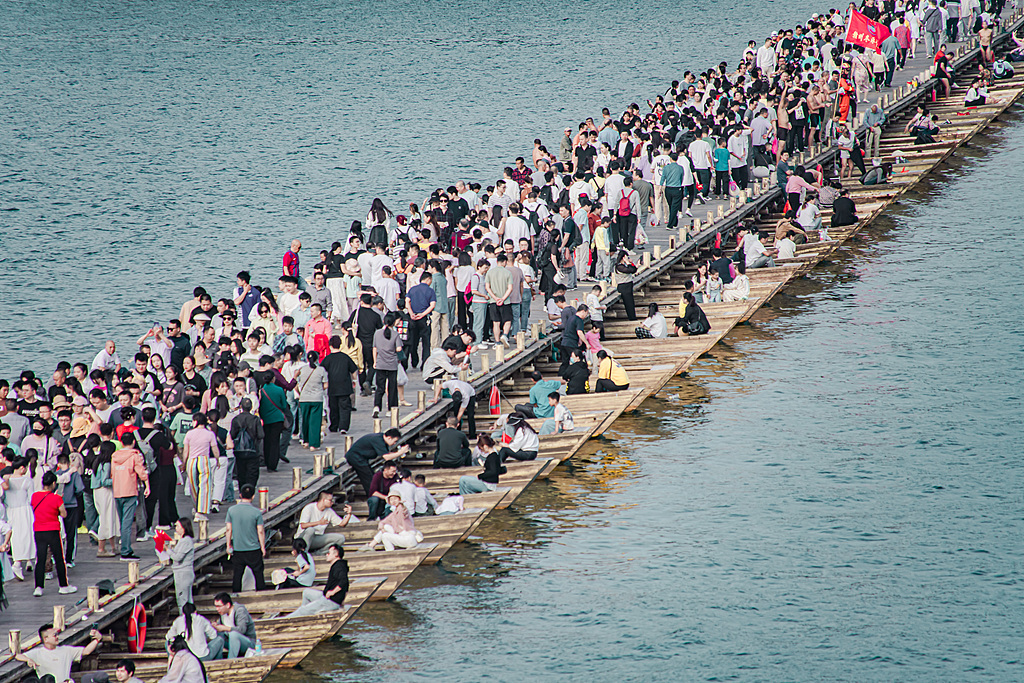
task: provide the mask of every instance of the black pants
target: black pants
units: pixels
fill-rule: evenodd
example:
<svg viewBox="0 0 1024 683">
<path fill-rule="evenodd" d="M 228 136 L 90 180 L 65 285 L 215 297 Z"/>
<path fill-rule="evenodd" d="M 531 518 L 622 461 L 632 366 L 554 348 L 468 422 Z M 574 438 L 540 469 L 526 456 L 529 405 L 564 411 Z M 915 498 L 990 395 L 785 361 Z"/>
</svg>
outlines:
<svg viewBox="0 0 1024 683">
<path fill-rule="evenodd" d="M 374 472 L 370 465 L 368 460 L 359 455 L 346 453 L 346 462 L 353 468 L 368 498 L 370 495 L 370 488 Z"/>
<path fill-rule="evenodd" d="M 246 484 L 256 487 L 258 483 L 260 470 L 259 467 L 259 457 L 257 452 L 235 452 L 235 464 L 237 480 L 240 488 Z M 276 423 L 281 427 L 284 423 Z"/>
<path fill-rule="evenodd" d="M 704 198 L 707 199 L 711 192 L 711 168 L 706 169 L 695 169 L 695 172 L 700 183 L 703 188 L 701 193 Z"/>
<path fill-rule="evenodd" d="M 560 347 L 560 351 L 562 356 L 561 363 L 558 371 L 560 376 L 570 364 L 570 356 L 573 351 L 579 351 L 579 345 L 566 345 L 562 344 Z"/>
<path fill-rule="evenodd" d="M 388 396 L 388 410 L 398 405 L 398 399 L 397 370 L 390 370 L 376 369 L 377 381 L 374 402 L 375 408 L 383 408 L 383 396 L 386 388 Z"/>
<path fill-rule="evenodd" d="M 273 472 L 277 470 L 281 451 L 281 439 L 284 428 L 284 421 L 267 424 L 264 424 L 264 460 L 268 471 Z"/>
<path fill-rule="evenodd" d="M 716 170 L 715 173 L 715 194 L 717 195 L 724 196 L 728 194 L 729 190 L 729 176 L 728 171 Z"/>
<path fill-rule="evenodd" d="M 461 292 L 456 296 L 457 302 L 457 313 L 458 323 L 461 328 L 465 330 L 471 329 L 470 314 L 471 316 L 469 305 L 466 303 L 465 298 Z"/>
<path fill-rule="evenodd" d="M 504 447 L 500 449 L 499 454 L 501 461 L 504 462 L 510 458 L 520 461 L 531 461 L 537 459 L 538 451 L 513 451 L 508 447 Z"/>
<path fill-rule="evenodd" d="M 463 416 L 468 422 L 468 430 L 467 435 L 470 440 L 476 438 L 476 428 L 475 411 L 478 397 L 474 396 L 470 397 Z M 461 406 L 463 398 L 461 392 L 455 391 L 452 395 L 453 406 Z M 461 422 L 459 427 L 461 430 Z"/>
<path fill-rule="evenodd" d="M 748 169 L 746 165 L 732 169 L 731 174 L 733 179 L 741 190 L 745 190 L 748 185 Z"/>
<path fill-rule="evenodd" d="M 676 227 L 678 220 L 678 215 L 681 209 L 682 201 L 682 187 L 665 186 L 665 196 L 668 207 L 668 219 L 667 226 L 670 230 Z"/>
<path fill-rule="evenodd" d="M 629 384 L 623 385 L 616 385 L 609 379 L 598 379 L 596 383 L 595 389 L 597 393 L 622 391 L 628 389 Z"/>
<path fill-rule="evenodd" d="M 683 187 L 684 194 L 687 199 L 687 210 L 691 209 L 696 196 L 696 183 Z"/>
<path fill-rule="evenodd" d="M 155 481 L 151 483 L 151 488 L 155 495 L 159 508 L 158 525 L 168 527 L 173 526 L 179 516 L 175 499 L 177 480 L 175 464 L 158 465 L 154 473 Z M 148 510 L 148 498 L 147 500 L 147 512 Z"/>
<path fill-rule="evenodd" d="M 626 216 L 619 216 L 618 219 L 620 234 L 620 239 L 622 244 L 626 249 L 631 250 L 634 248 L 638 221 L 638 217 L 633 214 Z"/>
<path fill-rule="evenodd" d="M 68 586 L 67 573 L 63 550 L 61 547 L 59 531 L 34 531 L 34 535 L 36 547 L 36 563 L 34 569 L 35 587 L 43 588 L 45 581 L 45 566 L 48 550 L 52 553 L 59 584 L 61 587 Z M 77 529 L 69 530 L 69 535 L 77 533 Z"/>
<path fill-rule="evenodd" d="M 372 337 L 368 340 L 360 338 L 362 345 L 362 351 L 363 369 L 359 374 L 359 381 L 362 386 L 372 386 L 374 379 L 375 372 L 374 367 L 374 361 L 372 352 L 373 348 L 373 342 Z"/>
<path fill-rule="evenodd" d="M 349 431 L 352 408 L 352 394 L 346 394 L 344 395 L 331 395 L 328 397 L 329 411 L 329 432 L 335 432 L 342 430 Z"/>
<path fill-rule="evenodd" d="M 534 408 L 532 404 L 518 404 L 514 406 L 514 410 L 523 414 L 528 418 L 535 418 Z"/>
<path fill-rule="evenodd" d="M 628 320 L 632 321 L 636 320 L 635 305 L 633 291 L 633 283 L 631 282 L 619 283 L 616 288 L 621 297 L 622 302 L 627 315 Z"/>
<path fill-rule="evenodd" d="M 65 527 L 67 531 L 65 541 L 65 560 L 69 563 L 75 561 L 77 532 L 84 516 L 84 509 L 80 506 L 76 506 L 67 508 L 67 516 L 64 521 Z"/>
<path fill-rule="evenodd" d="M 233 568 L 232 591 L 238 593 L 241 589 L 245 567 L 251 568 L 255 577 L 256 590 L 266 590 L 264 571 L 264 560 L 260 549 L 246 551 L 234 550 L 231 559 Z"/>
<path fill-rule="evenodd" d="M 430 352 L 429 342 L 430 338 L 430 326 L 428 317 L 422 319 L 409 321 L 407 346 L 410 360 L 413 367 L 419 368 L 421 360 L 425 361 Z M 422 354 L 417 353 L 422 346 Z"/>
</svg>

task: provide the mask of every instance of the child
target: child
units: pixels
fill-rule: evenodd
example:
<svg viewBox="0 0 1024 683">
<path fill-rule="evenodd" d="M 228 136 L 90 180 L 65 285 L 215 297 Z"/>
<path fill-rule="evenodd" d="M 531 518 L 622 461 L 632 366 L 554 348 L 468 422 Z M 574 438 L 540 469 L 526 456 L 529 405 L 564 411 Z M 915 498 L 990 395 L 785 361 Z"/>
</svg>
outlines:
<svg viewBox="0 0 1024 683">
<path fill-rule="evenodd" d="M 609 281 L 611 270 L 610 245 L 610 217 L 604 217 L 601 222 L 595 233 L 595 245 L 598 261 L 595 276 L 598 281 Z"/>
<path fill-rule="evenodd" d="M 361 291 L 362 278 L 358 271 L 357 267 L 347 268 L 343 276 L 346 297 L 348 302 L 349 311 L 356 311 L 359 306 L 359 299 Z"/>
<path fill-rule="evenodd" d="M 302 336 L 295 333 L 294 328 L 295 319 L 291 316 L 283 316 L 282 322 L 281 332 L 275 335 L 272 346 L 272 352 L 276 355 L 283 353 L 286 346 L 290 346 L 299 345 L 305 351 Z"/>
<path fill-rule="evenodd" d="M 414 508 L 413 516 L 421 516 L 434 515 L 437 508 L 438 504 L 430 492 L 426 485 L 425 475 L 419 474 L 414 477 L 414 484 L 416 488 L 413 492 Z"/>
<path fill-rule="evenodd" d="M 311 301 L 311 297 L 308 293 L 304 292 L 298 296 L 299 307 L 292 312 L 293 324 L 294 328 L 300 328 L 304 330 L 306 325 L 312 317 L 310 309 Z"/>
<path fill-rule="evenodd" d="M 719 272 L 712 268 L 709 273 L 705 288 L 705 294 L 707 302 L 720 302 L 722 299 L 722 281 Z"/>
<path fill-rule="evenodd" d="M 73 568 L 76 554 L 76 544 L 77 530 L 83 519 L 83 511 L 79 504 L 79 499 L 84 493 L 85 488 L 84 481 L 79 472 L 70 468 L 70 460 L 69 455 L 63 453 L 57 456 L 57 467 L 55 472 L 59 486 L 57 492 L 62 496 L 67 514 L 64 520 L 64 528 L 69 531 L 65 535 L 65 559 L 67 568 Z"/>
<path fill-rule="evenodd" d="M 590 320 L 595 328 L 600 332 L 600 339 L 604 340 L 603 317 L 603 312 L 607 307 L 601 303 L 602 287 L 596 284 L 586 296 L 586 303 L 590 313 Z"/>
<path fill-rule="evenodd" d="M 598 352 L 604 348 L 600 342 L 600 335 L 596 327 L 590 321 L 584 322 L 584 336 L 587 346 L 586 350 L 588 362 L 593 363 L 596 368 L 597 363 L 596 356 Z"/>
<path fill-rule="evenodd" d="M 720 196 L 721 200 L 728 200 L 729 196 L 729 164 L 730 154 L 726 148 L 727 142 L 725 136 L 718 139 L 718 146 L 714 152 L 715 184 L 715 194 Z"/>
<path fill-rule="evenodd" d="M 574 430 L 574 425 L 572 413 L 565 406 L 560 403 L 560 396 L 558 392 L 552 392 L 548 395 L 549 405 L 554 406 L 554 416 L 545 420 L 538 434 L 540 435 L 560 433 Z"/>
<path fill-rule="evenodd" d="M 436 515 L 450 515 L 463 511 L 464 507 L 464 497 L 460 494 L 449 494 L 435 509 Z"/>
</svg>

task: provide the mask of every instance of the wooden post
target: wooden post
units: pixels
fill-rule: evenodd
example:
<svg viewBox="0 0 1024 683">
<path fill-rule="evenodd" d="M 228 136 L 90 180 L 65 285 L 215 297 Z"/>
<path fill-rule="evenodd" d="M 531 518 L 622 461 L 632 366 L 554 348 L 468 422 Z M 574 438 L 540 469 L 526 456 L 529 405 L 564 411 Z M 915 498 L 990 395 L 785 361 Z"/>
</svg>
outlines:
<svg viewBox="0 0 1024 683">
<path fill-rule="evenodd" d="M 324 456 L 321 454 L 314 454 L 314 476 L 319 477 L 323 476 L 324 472 Z"/>
<path fill-rule="evenodd" d="M 717 214 L 719 219 L 723 218 L 724 214 L 724 206 L 720 204 L 717 208 Z"/>
<path fill-rule="evenodd" d="M 693 234 L 699 234 L 701 230 L 701 222 L 699 218 L 693 218 Z"/>
<path fill-rule="evenodd" d="M 333 470 L 335 467 L 335 454 L 336 450 L 335 447 L 327 447 L 326 450 L 325 467 L 329 467 Z M 422 404 L 421 409 L 422 411 Z"/>
<path fill-rule="evenodd" d="M 481 364 L 481 368 L 484 373 L 490 372 L 490 357 L 488 353 L 482 351 L 480 355 Z"/>
<path fill-rule="evenodd" d="M 642 255 L 642 269 L 648 269 L 651 264 L 651 256 L 650 252 L 645 251 Z"/>
<path fill-rule="evenodd" d="M 460 369 L 458 373 L 458 379 L 463 382 L 467 381 L 468 373 L 469 372 L 465 369 Z"/>
<path fill-rule="evenodd" d="M 653 256 L 654 260 L 661 260 L 662 256 L 662 251 L 660 245 L 653 245 Z"/>
<path fill-rule="evenodd" d="M 258 506 L 261 511 L 266 512 L 269 510 L 269 488 L 265 486 L 261 486 L 258 490 Z"/>
<path fill-rule="evenodd" d="M 11 629 L 9 632 L 9 650 L 12 655 L 16 655 L 21 654 L 21 631 L 18 629 Z"/>
<path fill-rule="evenodd" d="M 390 408 L 390 426 L 393 428 L 398 428 L 400 424 L 400 410 L 398 406 Z M 465 370 L 459 373 L 461 375 Z"/>
<path fill-rule="evenodd" d="M 531 337 L 534 341 L 539 340 L 540 336 L 540 323 L 531 323 Z"/>
<path fill-rule="evenodd" d="M 207 542 L 209 539 L 209 520 L 198 520 L 196 523 L 196 530 L 198 542 L 203 543 Z"/>
<path fill-rule="evenodd" d="M 677 245 L 676 237 L 674 236 L 669 236 L 669 249 L 670 251 L 674 251 L 676 249 Z"/>
<path fill-rule="evenodd" d="M 89 586 L 87 589 L 87 601 L 88 609 L 92 612 L 101 612 L 100 605 L 99 607 L 100 601 L 99 590 L 98 586 Z"/>
<path fill-rule="evenodd" d="M 346 453 L 352 448 L 354 441 L 354 437 L 350 435 L 346 435 L 345 440 L 345 449 Z"/>
<path fill-rule="evenodd" d="M 56 631 L 61 632 L 65 629 L 66 625 L 65 618 L 65 605 L 53 605 L 53 626 Z"/>
<path fill-rule="evenodd" d="M 373 418 L 373 427 L 374 433 L 382 433 L 383 429 L 382 428 L 382 420 L 379 418 Z"/>
<path fill-rule="evenodd" d="M 685 243 L 688 238 L 687 232 L 687 228 L 684 226 L 679 228 L 679 243 Z"/>
<path fill-rule="evenodd" d="M 418 411 L 424 411 L 426 406 L 426 391 L 420 389 L 417 393 L 417 407 Z"/>
<path fill-rule="evenodd" d="M 516 335 L 516 346 L 517 350 L 521 351 L 525 350 L 526 344 L 526 336 L 524 331 L 519 331 Z"/>
<path fill-rule="evenodd" d="M 611 277 L 611 284 L 613 288 L 617 288 L 617 274 L 613 269 Z"/>
<path fill-rule="evenodd" d="M 499 365 L 505 362 L 505 353 L 504 346 L 499 343 L 495 348 L 495 364 Z"/>
<path fill-rule="evenodd" d="M 737 197 L 732 197 L 731 195 L 729 202 L 729 211 L 735 211 L 737 204 Z"/>
<path fill-rule="evenodd" d="M 129 584 L 136 585 L 140 582 L 140 568 L 139 563 L 136 559 L 128 563 L 128 580 Z"/>
<path fill-rule="evenodd" d="M 608 295 L 608 283 L 604 281 L 600 281 L 599 285 L 601 289 L 601 297 L 602 299 Z"/>
<path fill-rule="evenodd" d="M 709 225 L 713 224 L 714 222 L 714 215 L 712 211 L 708 209 L 707 214 L 707 221 Z"/>
<path fill-rule="evenodd" d="M 740 205 L 745 204 L 747 199 L 747 194 L 745 190 L 740 190 L 738 194 L 737 204 Z"/>
</svg>

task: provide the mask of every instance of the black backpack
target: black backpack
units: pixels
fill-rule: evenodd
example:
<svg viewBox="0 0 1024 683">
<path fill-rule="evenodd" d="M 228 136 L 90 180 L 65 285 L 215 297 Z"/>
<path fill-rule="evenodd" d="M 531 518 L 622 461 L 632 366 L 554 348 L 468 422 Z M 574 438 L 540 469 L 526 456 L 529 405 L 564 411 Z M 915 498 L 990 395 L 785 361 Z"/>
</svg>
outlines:
<svg viewBox="0 0 1024 683">
<path fill-rule="evenodd" d="M 255 441 L 247 429 L 244 426 L 240 428 L 237 439 L 234 442 L 234 450 L 237 452 L 256 452 L 257 449 Z"/>
<path fill-rule="evenodd" d="M 539 216 L 539 205 L 538 210 L 532 211 L 528 208 L 524 206 L 526 219 L 530 225 L 535 236 L 540 234 L 542 228 Z"/>
</svg>

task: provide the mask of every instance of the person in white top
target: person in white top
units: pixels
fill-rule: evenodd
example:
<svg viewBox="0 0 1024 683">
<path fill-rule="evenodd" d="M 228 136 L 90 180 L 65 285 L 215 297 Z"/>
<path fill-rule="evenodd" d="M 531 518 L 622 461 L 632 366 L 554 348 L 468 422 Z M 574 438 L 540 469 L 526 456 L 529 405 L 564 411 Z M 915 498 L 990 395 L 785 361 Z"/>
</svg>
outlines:
<svg viewBox="0 0 1024 683">
<path fill-rule="evenodd" d="M 796 245 L 792 238 L 796 235 L 795 231 L 789 230 L 784 238 L 778 241 L 775 246 L 778 251 L 778 259 L 790 259 L 795 257 L 795 253 Z"/>
<path fill-rule="evenodd" d="M 648 315 L 634 331 L 637 338 L 651 338 L 660 339 L 667 338 L 668 334 L 667 322 L 662 313 L 661 315 L 657 302 L 649 305 Z"/>
<path fill-rule="evenodd" d="M 351 521 L 359 521 L 353 517 L 351 505 L 346 504 L 344 508 L 345 516 L 341 517 L 333 511 L 334 497 L 331 492 L 321 492 L 316 502 L 307 504 L 300 513 L 299 526 L 294 537 L 303 539 L 306 543 L 308 550 L 313 552 L 333 544 L 345 544 L 345 535 L 341 533 L 327 533 L 326 529 L 331 526 L 344 527 Z"/>
<path fill-rule="evenodd" d="M 751 230 L 746 233 L 742 240 L 742 247 L 744 251 L 744 262 L 747 269 L 766 267 L 775 267 L 774 261 L 768 255 L 762 240 L 766 239 L 766 233 L 760 233 L 755 230 Z"/>
<path fill-rule="evenodd" d="M 438 503 L 429 490 L 426 485 L 426 480 L 425 476 L 421 474 L 416 474 L 413 480 L 415 487 L 413 494 L 414 501 L 413 516 L 431 515 L 439 507 Z"/>
<path fill-rule="evenodd" d="M 529 240 L 532 249 L 533 242 L 533 232 L 529 223 L 520 216 L 522 208 L 519 203 L 514 203 L 509 206 L 509 215 L 502 219 L 503 227 L 502 240 L 512 240 L 514 244 L 518 245 L 520 240 Z"/>
<path fill-rule="evenodd" d="M 375 247 L 375 253 L 371 259 L 371 280 L 376 283 L 381 277 L 382 269 L 386 266 L 394 267 L 394 261 L 387 254 L 387 245 L 378 243 Z"/>
<path fill-rule="evenodd" d="M 737 127 L 732 135 L 728 138 L 727 148 L 730 155 L 729 160 L 729 167 L 733 181 L 735 181 L 741 190 L 746 190 L 748 182 L 748 173 L 747 160 L 749 148 L 751 129 L 747 127 Z"/>
<path fill-rule="evenodd" d="M 722 290 L 722 300 L 725 302 L 730 302 L 748 299 L 750 292 L 750 286 L 749 279 L 745 274 L 745 267 L 743 263 L 737 263 L 736 266 L 738 273 L 732 282 L 723 285 Z"/>
<path fill-rule="evenodd" d="M 711 146 L 704 138 L 705 130 L 698 128 L 696 132 L 697 138 L 688 147 L 689 157 L 699 182 L 703 188 L 701 194 L 704 201 L 709 201 L 712 175 L 713 159 Z"/>
<path fill-rule="evenodd" d="M 757 49 L 756 58 L 756 66 L 760 68 L 765 75 L 770 76 L 774 73 L 776 66 L 776 52 L 770 36 L 761 47 Z"/>
<path fill-rule="evenodd" d="M 669 147 L 667 143 L 662 145 L 657 156 L 655 156 L 651 164 L 654 179 L 655 215 L 655 226 L 660 225 L 664 219 L 667 223 L 668 217 L 668 205 L 665 196 L 665 189 L 662 180 L 662 171 L 667 164 L 672 163 L 671 157 L 669 155 Z"/>
<path fill-rule="evenodd" d="M 480 203 L 478 194 L 470 188 L 469 190 L 463 181 L 457 181 L 455 186 L 460 198 L 465 200 L 471 210 L 475 210 Z"/>
<path fill-rule="evenodd" d="M 165 636 L 168 646 L 179 635 L 184 635 L 190 651 L 202 661 L 208 661 L 219 658 L 223 650 L 224 640 L 206 617 L 196 612 L 195 604 L 186 603 L 182 609 L 182 614 L 175 618 Z"/>
<path fill-rule="evenodd" d="M 571 411 L 560 402 L 560 395 L 556 392 L 551 392 L 548 397 L 549 405 L 554 407 L 554 416 L 546 419 L 542 425 L 539 435 L 555 434 L 574 430 L 574 420 Z"/>
<path fill-rule="evenodd" d="M 612 212 L 618 208 L 624 185 L 624 177 L 619 171 L 619 164 L 617 160 L 612 161 L 609 168 L 612 172 L 606 179 L 604 187 L 605 198 L 604 207 L 607 211 Z"/>
<path fill-rule="evenodd" d="M 828 241 L 827 233 L 820 217 L 820 210 L 816 205 L 816 200 L 814 196 L 808 196 L 797 212 L 796 219 L 797 224 L 806 231 L 809 230 L 816 230 L 819 234 L 819 240 Z"/>
<path fill-rule="evenodd" d="M 397 302 L 400 292 L 400 286 L 393 276 L 392 268 L 389 266 L 384 266 L 382 270 L 381 277 L 375 281 L 374 288 L 384 301 L 384 304 L 387 311 L 393 311 L 397 310 Z"/>
<path fill-rule="evenodd" d="M 108 373 L 120 372 L 121 368 L 121 362 L 116 350 L 116 346 L 113 340 L 106 341 L 104 349 L 99 352 L 95 357 L 91 366 L 91 370 L 101 370 Z"/>
</svg>

